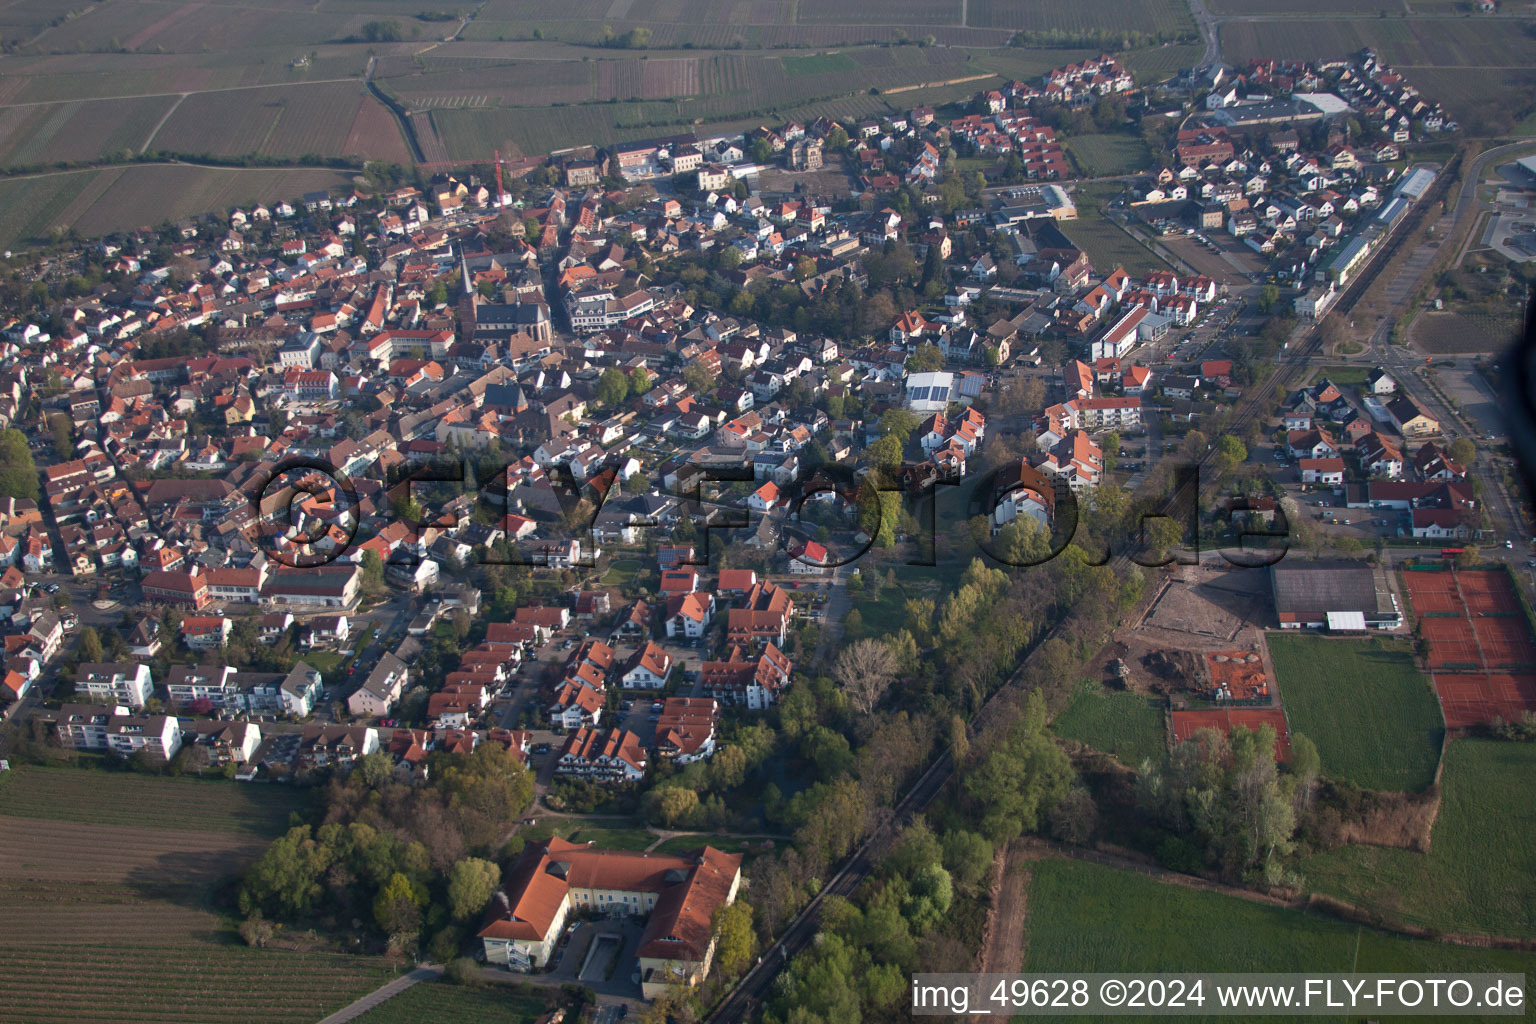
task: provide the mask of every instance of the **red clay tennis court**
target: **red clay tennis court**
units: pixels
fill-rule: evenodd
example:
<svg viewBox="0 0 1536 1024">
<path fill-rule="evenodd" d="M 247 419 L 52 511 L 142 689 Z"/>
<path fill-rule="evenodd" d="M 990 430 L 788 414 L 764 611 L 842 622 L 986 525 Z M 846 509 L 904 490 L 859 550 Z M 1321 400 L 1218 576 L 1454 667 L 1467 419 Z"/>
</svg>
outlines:
<svg viewBox="0 0 1536 1024">
<path fill-rule="evenodd" d="M 1460 668 L 1484 668 L 1483 660 L 1471 622 L 1464 617 L 1427 617 L 1420 620 L 1420 630 L 1428 645 L 1428 663 L 1431 669 Z"/>
<path fill-rule="evenodd" d="M 1536 662 L 1536 644 L 1524 619 L 1510 616 L 1475 617 L 1470 620 L 1478 641 L 1482 648 L 1486 666 L 1490 668 L 1510 667 L 1515 668 L 1527 668 Z"/>
<path fill-rule="evenodd" d="M 1482 724 L 1496 717 L 1515 721 L 1526 711 L 1536 709 L 1536 643 L 1508 575 L 1501 570 L 1460 570 L 1452 571 L 1410 571 L 1404 574 L 1410 601 L 1419 619 L 1419 629 L 1428 646 L 1428 663 L 1448 728 L 1461 728 Z"/>
<path fill-rule="evenodd" d="M 1492 612 L 1497 613 L 1512 613 L 1520 611 L 1520 606 L 1511 581 L 1503 571 L 1458 571 L 1453 576 L 1459 587 L 1467 608 L 1471 614 Z M 1422 573 L 1416 573 L 1412 575 L 1431 575 Z"/>
<path fill-rule="evenodd" d="M 1285 718 L 1281 708 L 1242 708 L 1196 711 L 1171 711 L 1175 742 L 1183 742 L 1200 730 L 1208 728 L 1227 734 L 1236 726 L 1244 726 L 1255 731 L 1263 724 L 1269 724 L 1276 732 L 1276 759 L 1281 762 L 1289 759 L 1289 740 Z"/>
<path fill-rule="evenodd" d="M 1455 574 L 1448 571 L 1409 571 L 1404 574 L 1412 607 L 1420 617 L 1436 613 L 1464 613 L 1464 605 L 1457 591 Z"/>
<path fill-rule="evenodd" d="M 1510 721 L 1519 719 L 1523 711 L 1536 708 L 1536 675 L 1520 675 L 1480 673 L 1436 673 L 1432 678 L 1440 697 L 1447 728 L 1462 728 L 1485 723 L 1498 716 Z"/>
</svg>

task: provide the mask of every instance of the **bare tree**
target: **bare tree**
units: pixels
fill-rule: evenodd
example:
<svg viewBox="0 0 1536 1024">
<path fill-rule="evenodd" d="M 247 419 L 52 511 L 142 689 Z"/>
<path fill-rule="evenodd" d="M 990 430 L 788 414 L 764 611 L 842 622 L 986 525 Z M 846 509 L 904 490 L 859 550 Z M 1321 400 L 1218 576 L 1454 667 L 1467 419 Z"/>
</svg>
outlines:
<svg viewBox="0 0 1536 1024">
<path fill-rule="evenodd" d="M 834 675 L 860 714 L 869 714 L 894 680 L 899 668 L 895 654 L 883 641 L 863 638 L 843 650 L 834 665 Z"/>
</svg>

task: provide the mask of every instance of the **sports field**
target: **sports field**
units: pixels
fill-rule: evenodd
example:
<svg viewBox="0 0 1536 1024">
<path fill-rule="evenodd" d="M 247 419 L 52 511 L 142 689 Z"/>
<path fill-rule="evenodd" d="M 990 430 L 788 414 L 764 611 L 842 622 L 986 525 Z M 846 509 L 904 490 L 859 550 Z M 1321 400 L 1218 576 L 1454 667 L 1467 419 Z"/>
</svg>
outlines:
<svg viewBox="0 0 1536 1024">
<path fill-rule="evenodd" d="M 1292 730 L 1310 738 L 1318 748 L 1325 776 L 1379 791 L 1419 791 L 1433 783 L 1444 727 L 1429 681 L 1416 668 L 1410 646 L 1406 641 L 1342 639 L 1272 633 L 1267 637 L 1276 675 L 1276 684 Z"/>
<path fill-rule="evenodd" d="M 1032 865 L 1028 893 L 1028 944 L 1024 967 L 1027 972 L 1193 971 L 1386 973 L 1416 971 L 1510 971 L 1530 974 L 1536 967 L 1533 954 L 1470 948 L 1396 937 L 1320 915 L 1173 884 L 1096 864 L 1047 858 Z"/>
<path fill-rule="evenodd" d="M 1427 659 L 1448 727 L 1456 728 L 1478 725 L 1497 717 L 1515 721 L 1526 711 L 1536 710 L 1536 643 L 1508 576 L 1502 568 L 1404 572 L 1405 587 L 1418 620 L 1417 629 L 1427 645 Z"/>
<path fill-rule="evenodd" d="M 1068 705 L 1053 723 L 1053 731 L 1061 737 L 1074 740 L 1115 756 L 1124 764 L 1138 769 L 1145 759 L 1159 759 L 1167 749 L 1162 711 L 1148 698 L 1134 693 L 1111 691 L 1091 680 L 1083 680 L 1073 693 Z"/>
<path fill-rule="evenodd" d="M 1311 857 L 1299 865 L 1311 888 L 1399 921 L 1445 931 L 1536 939 L 1536 850 L 1529 838 L 1536 833 L 1536 805 L 1529 797 L 1536 784 L 1536 745 L 1459 738 L 1448 746 L 1442 781 L 1442 803 L 1428 854 L 1393 848 L 1352 846 Z"/>
</svg>

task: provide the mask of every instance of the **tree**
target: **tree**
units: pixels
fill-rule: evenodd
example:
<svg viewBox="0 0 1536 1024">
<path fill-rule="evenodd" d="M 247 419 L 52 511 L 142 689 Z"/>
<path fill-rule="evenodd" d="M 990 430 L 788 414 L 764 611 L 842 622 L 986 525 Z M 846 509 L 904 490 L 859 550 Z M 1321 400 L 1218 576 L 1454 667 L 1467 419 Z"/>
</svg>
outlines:
<svg viewBox="0 0 1536 1024">
<path fill-rule="evenodd" d="M 914 353 L 906 359 L 905 368 L 910 373 L 933 372 L 943 369 L 944 357 L 938 347 L 930 342 L 922 342 Z"/>
<path fill-rule="evenodd" d="M 697 363 L 693 363 L 684 368 L 682 375 L 684 380 L 692 390 L 701 394 L 708 392 L 714 385 L 714 378 L 707 369 Z"/>
<path fill-rule="evenodd" d="M 495 863 L 477 858 L 467 858 L 455 864 L 450 872 L 447 891 L 450 911 L 453 918 L 461 921 L 466 920 L 479 913 L 491 898 L 501 877 L 500 868 Z"/>
<path fill-rule="evenodd" d="M 78 660 L 83 663 L 97 663 L 102 661 L 104 656 L 103 647 L 99 635 L 93 627 L 87 626 L 82 628 L 79 637 Z"/>
<path fill-rule="evenodd" d="M 62 412 L 53 412 L 48 417 L 48 423 L 56 453 L 61 460 L 72 460 L 75 456 L 75 448 L 73 436 L 73 425 L 69 416 Z"/>
<path fill-rule="evenodd" d="M 40 492 L 38 475 L 27 437 L 20 431 L 12 427 L 0 432 L 0 496 L 38 500 Z"/>
<path fill-rule="evenodd" d="M 901 437 L 894 434 L 885 434 L 866 449 L 866 457 L 870 467 L 891 471 L 899 470 L 902 460 L 904 445 Z"/>
<path fill-rule="evenodd" d="M 1086 843 L 1093 833 L 1097 820 L 1097 806 L 1086 788 L 1078 786 L 1068 791 L 1051 811 L 1049 816 L 1051 833 L 1058 840 L 1080 845 Z"/>
<path fill-rule="evenodd" d="M 379 927 L 390 937 L 406 936 L 416 932 L 421 923 L 421 908 L 426 904 L 428 895 L 425 887 L 401 872 L 394 872 L 375 897 L 373 905 L 374 918 Z"/>
<path fill-rule="evenodd" d="M 724 976 L 732 977 L 742 972 L 750 964 L 753 953 L 754 937 L 752 926 L 753 912 L 751 906 L 739 899 L 732 903 L 720 906 L 714 913 L 712 925 L 717 938 L 716 953 L 717 961 Z"/>
<path fill-rule="evenodd" d="M 1466 467 L 1470 467 L 1476 460 L 1476 446 L 1470 438 L 1460 437 L 1450 444 L 1448 452 L 1452 460 Z"/>
<path fill-rule="evenodd" d="M 618 367 L 609 367 L 602 372 L 594 388 L 594 395 L 605 407 L 612 408 L 623 402 L 628 395 L 630 383 L 629 377 Z"/>
<path fill-rule="evenodd" d="M 263 948 L 276 931 L 272 923 L 264 919 L 259 909 L 249 917 L 242 921 L 237 930 L 243 941 L 253 948 Z"/>
<path fill-rule="evenodd" d="M 1039 827 L 1049 810 L 1069 791 L 1074 775 L 1069 759 L 1045 731 L 1046 714 L 1043 694 L 1037 689 L 1030 692 L 1024 719 L 1004 742 L 1000 743 L 965 776 L 963 789 L 978 809 L 981 833 L 995 842 L 1002 842 Z"/>
<path fill-rule="evenodd" d="M 833 674 L 857 711 L 862 714 L 870 714 L 895 678 L 898 670 L 897 658 L 891 648 L 883 641 L 871 638 L 857 641 L 844 649 L 835 663 Z"/>
<path fill-rule="evenodd" d="M 961 830 L 945 833 L 941 842 L 943 853 L 943 862 L 955 882 L 965 889 L 973 889 L 979 886 L 991 867 L 994 851 L 992 844 L 984 837 L 974 832 Z"/>
<path fill-rule="evenodd" d="M 1247 460 L 1248 454 L 1247 448 L 1243 441 L 1234 435 L 1230 434 L 1223 434 L 1216 442 L 1216 463 L 1219 471 L 1223 473 L 1229 472 Z"/>
<path fill-rule="evenodd" d="M 650 375 L 643 367 L 637 367 L 629 374 L 629 393 L 637 396 L 645 394 L 652 386 Z"/>
<path fill-rule="evenodd" d="M 656 791 L 654 805 L 658 817 L 663 824 L 669 827 L 686 822 L 699 806 L 699 799 L 696 791 L 680 786 L 670 785 Z M 722 749 L 719 753 L 724 754 L 726 750 Z M 738 748 L 728 748 L 734 750 Z"/>
</svg>

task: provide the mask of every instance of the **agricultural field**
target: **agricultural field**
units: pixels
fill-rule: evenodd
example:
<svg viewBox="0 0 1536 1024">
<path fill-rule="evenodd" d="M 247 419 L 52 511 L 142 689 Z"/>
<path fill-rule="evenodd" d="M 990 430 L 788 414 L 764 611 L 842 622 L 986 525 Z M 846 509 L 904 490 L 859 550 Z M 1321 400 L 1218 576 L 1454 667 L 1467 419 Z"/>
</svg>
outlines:
<svg viewBox="0 0 1536 1024">
<path fill-rule="evenodd" d="M 38 1024 L 96 1019 L 153 1024 L 194 1024 L 211 1020 L 310 1024 L 389 981 L 394 972 L 380 962 L 339 954 L 255 950 L 232 945 L 201 944 L 189 947 L 161 947 L 150 944 L 160 937 L 148 929 L 106 931 L 114 942 L 94 946 L 77 942 L 57 947 L 14 945 L 0 939 L 0 981 L 7 993 L 1 1018 Z M 106 1007 L 111 1008 L 109 1017 L 91 1017 Z"/>
<path fill-rule="evenodd" d="M 11 167 L 31 167 L 66 162 L 81 162 L 120 158 L 137 154 L 165 113 L 171 109 L 176 97 L 161 96 L 87 101 L 73 101 L 0 107 L 0 165 Z"/>
<path fill-rule="evenodd" d="M 147 146 L 154 151 L 230 157 L 254 154 L 267 156 L 312 154 L 320 157 L 372 155 L 341 153 L 365 94 L 360 83 L 344 82 L 321 85 L 281 86 L 216 93 L 202 93 L 184 98 Z"/>
<path fill-rule="evenodd" d="M 424 982 L 413 986 L 397 996 L 356 1018 L 359 1024 L 418 1024 L 423 1021 L 453 1021 L 492 1020 L 509 1024 L 525 1024 L 536 1020 L 550 1009 L 551 1003 L 543 992 L 498 985 L 467 988 L 444 982 Z"/>
<path fill-rule="evenodd" d="M 145 164 L 106 170 L 112 180 L 89 205 L 72 204 L 61 213 L 61 222 L 75 227 L 81 234 L 91 237 L 207 212 L 301 196 L 307 191 L 344 186 L 352 181 L 352 175 L 319 169 L 256 168 L 248 169 Z M 0 196 L 5 188 L 11 182 L 0 182 Z"/>
<path fill-rule="evenodd" d="M 1140 276 L 1152 270 L 1169 269 L 1168 265 L 1157 255 L 1104 215 L 1101 206 L 1111 194 L 1102 187 L 1085 186 L 1074 189 L 1072 194 L 1077 210 L 1077 219 L 1061 223 L 1062 230 L 1073 243 L 1084 250 L 1096 267 L 1110 269 L 1118 265 L 1124 267 L 1132 276 Z M 1112 194 L 1118 194 L 1119 188 L 1115 187 Z"/>
<path fill-rule="evenodd" d="M 243 870 L 288 823 L 288 814 L 303 805 L 303 797 L 285 789 L 70 769 L 24 768 L 0 776 L 0 989 L 6 993 L 0 1018 L 33 1022 L 101 1019 L 102 1007 L 111 1007 L 111 1019 L 174 1022 L 217 1020 L 314 1021 L 385 982 L 394 971 L 384 960 L 311 951 L 257 950 L 242 946 L 214 898 L 227 879 Z"/>
<path fill-rule="evenodd" d="M 1040 3 L 1022 4 L 1012 0 L 969 0 L 967 24 L 971 26 L 1000 27 L 1030 31 L 1060 30 L 1067 33 L 1086 31 L 1185 32 L 1194 33 L 1195 27 L 1187 5 L 1177 0 L 1149 0 L 1145 3 L 1127 4 L 1114 0 L 1046 0 Z"/>
<path fill-rule="evenodd" d="M 1308 736 L 1318 747 L 1324 776 L 1380 791 L 1421 791 L 1433 783 L 1445 727 L 1430 683 L 1415 665 L 1410 647 L 1403 641 L 1336 639 L 1271 634 L 1267 635 L 1279 693 L 1292 732 Z"/>
<path fill-rule="evenodd" d="M 1131 174 L 1147 170 L 1152 166 L 1152 155 L 1140 136 L 1127 134 L 1089 134 L 1068 136 L 1063 140 L 1065 149 L 1070 153 L 1086 176 L 1101 177 Z"/>
<path fill-rule="evenodd" d="M 0 777 L 0 816 L 68 821 L 84 824 L 133 826 L 235 833 L 258 839 L 271 839 L 287 828 L 290 814 L 308 806 L 307 793 L 285 787 L 246 785 L 186 778 L 164 778 L 126 773 L 67 768 L 25 767 Z"/>
<path fill-rule="evenodd" d="M 1083 680 L 1073 693 L 1067 706 L 1055 719 L 1052 729 L 1060 737 L 1080 742 L 1095 749 L 1112 754 L 1129 767 L 1137 768 L 1147 759 L 1157 759 L 1168 749 L 1163 712 L 1144 696 L 1129 692 L 1108 690 L 1094 680 Z"/>
<path fill-rule="evenodd" d="M 44 31 L 29 42 L 34 49 L 51 53 L 139 51 L 148 52 L 230 51 L 249 46 L 287 45 L 302 53 L 301 48 L 357 36 L 363 24 L 381 15 L 361 13 L 331 13 L 293 5 L 287 8 L 255 7 L 218 3 L 193 3 L 182 0 L 127 0 L 90 6 L 84 14 Z M 426 27 L 417 21 L 418 35 L 423 34 Z"/>
<path fill-rule="evenodd" d="M 240 62 L 231 62 L 226 55 L 196 54 L 91 54 L 87 59 L 72 54 L 8 58 L 0 72 L 0 105 L 175 94 L 263 85 L 299 84 L 346 77 L 362 78 L 367 59 L 353 47 L 337 47 L 315 54 L 303 67 L 294 67 L 289 51 L 244 53 Z"/>
<path fill-rule="evenodd" d="M 1118 54 L 1121 63 L 1131 71 L 1139 83 L 1157 82 L 1171 77 L 1181 69 L 1195 66 L 1203 54 L 1203 46 L 1199 44 L 1170 43 L 1159 46 L 1145 47 Z"/>
<path fill-rule="evenodd" d="M 1518 339 L 1521 325 L 1518 310 L 1505 317 L 1500 317 L 1481 312 L 1425 311 L 1415 317 L 1407 332 L 1415 348 L 1426 354 L 1451 355 L 1498 352 L 1506 349 Z"/>
<path fill-rule="evenodd" d="M 1521 108 L 1529 105 L 1529 89 L 1536 79 L 1531 70 L 1536 53 L 1536 38 L 1504 21 L 1471 17 L 1428 16 L 1411 18 L 1321 19 L 1224 22 L 1220 27 L 1224 58 L 1238 64 L 1257 56 L 1314 59 L 1341 57 L 1368 45 L 1377 49 L 1383 60 L 1397 66 L 1426 99 L 1440 101 L 1452 117 L 1470 121 L 1491 104 Z"/>
<path fill-rule="evenodd" d="M 1448 747 L 1441 784 L 1442 802 L 1428 854 L 1374 846 L 1350 846 L 1308 858 L 1299 867 L 1312 889 L 1398 921 L 1448 932 L 1536 938 L 1536 904 L 1530 897 L 1536 889 L 1536 856 L 1528 837 L 1536 832 L 1536 808 L 1528 797 L 1536 783 L 1536 745 L 1459 738 Z"/>
<path fill-rule="evenodd" d="M 1470 948 L 1396 937 L 1324 916 L 1186 887 L 1091 863 L 1048 859 L 1032 863 L 1028 894 L 1028 944 L 1024 967 L 1027 972 L 1191 971 L 1388 973 L 1418 971 L 1505 971 L 1530 973 L 1536 965 L 1533 954 Z"/>
</svg>

